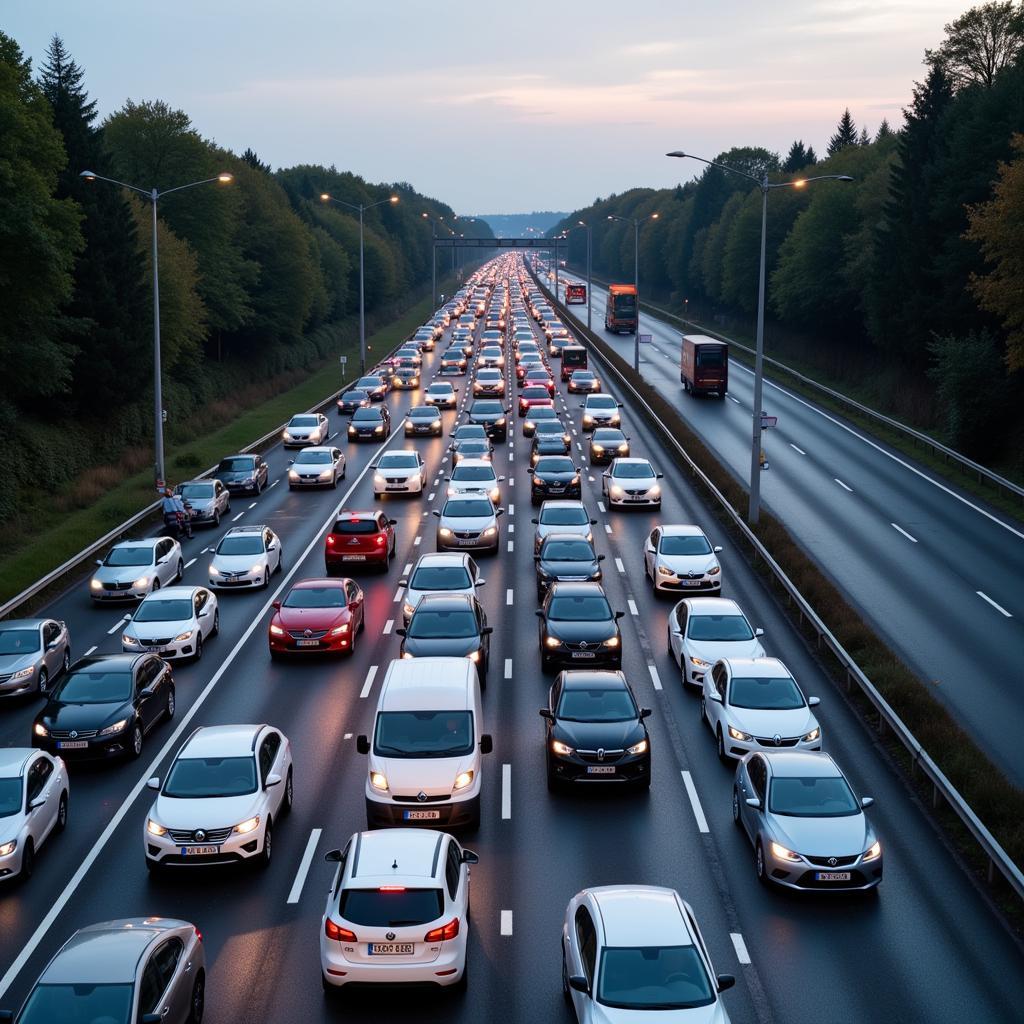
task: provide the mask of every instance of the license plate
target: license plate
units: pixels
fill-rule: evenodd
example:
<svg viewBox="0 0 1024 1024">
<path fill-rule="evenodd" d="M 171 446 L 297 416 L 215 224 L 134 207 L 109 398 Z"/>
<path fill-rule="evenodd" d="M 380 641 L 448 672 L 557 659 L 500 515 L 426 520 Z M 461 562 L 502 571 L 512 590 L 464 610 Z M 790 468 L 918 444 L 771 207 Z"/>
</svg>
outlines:
<svg viewBox="0 0 1024 1024">
<path fill-rule="evenodd" d="M 368 943 L 368 955 L 412 955 L 414 952 L 414 943 Z"/>
<path fill-rule="evenodd" d="M 851 872 L 847 871 L 823 871 L 815 873 L 816 880 L 824 882 L 838 882 L 851 880 Z"/>
<path fill-rule="evenodd" d="M 647 499 L 641 496 L 642 497 L 627 497 L 625 501 L 632 503 L 639 503 L 643 502 Z"/>
<path fill-rule="evenodd" d="M 212 846 L 201 846 L 179 847 L 180 854 L 184 857 L 216 855 L 219 853 L 219 847 L 210 845 Z"/>
<path fill-rule="evenodd" d="M 151 653 L 163 653 L 167 652 L 171 650 L 171 648 L 166 646 L 149 646 L 145 649 Z"/>
<path fill-rule="evenodd" d="M 356 562 L 357 561 L 366 561 L 366 554 L 346 554 L 342 556 L 342 561 Z"/>
<path fill-rule="evenodd" d="M 459 539 L 458 542 L 459 546 L 463 546 L 470 547 L 474 546 L 478 543 L 477 539 L 473 538 L 466 539 Z"/>
<path fill-rule="evenodd" d="M 595 652 L 591 652 L 573 651 L 572 654 L 572 658 L 587 659 L 591 659 L 595 657 Z"/>
<path fill-rule="evenodd" d="M 702 581 L 698 580 L 681 580 L 680 584 L 685 587 L 699 587 Z"/>
<path fill-rule="evenodd" d="M 548 489 L 550 493 L 562 493 L 565 489 L 565 487 L 560 485 L 559 486 L 549 485 Z"/>
<path fill-rule="evenodd" d="M 610 775 L 615 773 L 615 766 L 587 766 L 587 774 L 598 775 Z"/>
<path fill-rule="evenodd" d="M 58 741 L 57 745 L 58 749 L 64 750 L 77 749 L 85 749 L 89 746 L 88 741 L 82 740 L 75 740 L 71 741 Z"/>
<path fill-rule="evenodd" d="M 395 491 L 406 490 L 406 484 L 390 484 L 386 485 L 386 491 Z"/>
<path fill-rule="evenodd" d="M 433 810 L 407 810 L 403 812 L 403 819 L 408 821 L 421 820 L 439 820 L 440 816 L 440 811 L 435 809 Z"/>
<path fill-rule="evenodd" d="M 296 641 L 298 647 L 315 647 L 320 645 L 320 641 L 316 639 L 300 639 Z"/>
</svg>

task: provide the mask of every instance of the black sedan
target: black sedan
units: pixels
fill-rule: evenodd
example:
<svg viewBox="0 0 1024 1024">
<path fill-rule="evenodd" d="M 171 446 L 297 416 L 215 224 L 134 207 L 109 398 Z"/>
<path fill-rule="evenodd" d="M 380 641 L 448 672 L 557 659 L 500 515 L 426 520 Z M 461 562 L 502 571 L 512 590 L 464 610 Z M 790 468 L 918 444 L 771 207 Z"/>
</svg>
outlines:
<svg viewBox="0 0 1024 1024">
<path fill-rule="evenodd" d="M 592 542 L 576 534 L 565 534 L 551 533 L 543 540 L 539 553 L 535 555 L 537 594 L 539 601 L 543 601 L 546 592 L 555 581 L 582 581 L 599 582 L 602 578 L 600 563 L 606 556 L 596 554 Z"/>
<path fill-rule="evenodd" d="M 348 428 L 348 437 L 349 441 L 374 440 L 382 440 L 391 433 L 391 425 L 390 414 L 386 406 L 360 408 L 356 410 L 351 419 Z"/>
<path fill-rule="evenodd" d="M 383 401 L 388 391 L 388 383 L 386 378 L 380 375 L 373 374 L 361 377 L 356 381 L 355 388 L 366 391 L 372 401 L 376 402 Z"/>
<path fill-rule="evenodd" d="M 232 494 L 241 492 L 259 495 L 262 489 L 268 485 L 269 470 L 261 455 L 253 454 L 239 454 L 226 457 L 221 460 L 214 474 Z"/>
<path fill-rule="evenodd" d="M 548 706 L 539 710 L 544 722 L 548 789 L 554 790 L 562 785 L 596 783 L 629 783 L 646 789 L 650 786 L 651 770 L 650 738 L 644 720 L 651 715 L 650 709 L 639 707 L 622 671 L 576 671 L 561 672 L 550 690 Z"/>
<path fill-rule="evenodd" d="M 579 471 L 569 456 L 560 454 L 540 456 L 536 462 L 528 471 L 531 476 L 531 504 L 537 507 L 545 498 L 581 498 L 581 480 Z"/>
<path fill-rule="evenodd" d="M 621 667 L 621 636 L 618 621 L 625 613 L 612 611 L 601 584 L 592 582 L 555 582 L 550 587 L 542 608 L 536 612 L 539 619 L 539 641 L 542 669 L 549 672 L 556 666 L 598 665 L 617 669 Z"/>
<path fill-rule="evenodd" d="M 162 719 L 174 717 L 175 691 L 170 666 L 156 655 L 111 655 L 80 658 L 51 690 L 46 704 L 33 723 L 32 745 L 68 760 L 106 759 L 121 756 L 136 758 L 141 754 L 144 736 Z"/>
<path fill-rule="evenodd" d="M 532 440 L 530 451 L 530 464 L 535 467 L 543 457 L 560 456 L 568 456 L 571 449 L 571 439 L 568 434 L 564 434 L 553 430 L 549 432 L 538 429 Z M 537 426 L 547 425 L 542 423 Z"/>
<path fill-rule="evenodd" d="M 613 459 L 619 457 L 628 457 L 630 452 L 629 438 L 619 428 L 599 427 L 594 429 L 591 435 L 589 445 L 589 460 L 592 465 L 610 464 Z"/>
<path fill-rule="evenodd" d="M 343 415 L 350 415 L 357 409 L 365 407 L 369 405 L 371 400 L 367 391 L 359 388 L 350 388 L 339 396 L 336 403 L 339 412 Z"/>
<path fill-rule="evenodd" d="M 505 440 L 507 436 L 507 411 L 502 402 L 492 399 L 482 400 L 478 399 L 473 402 L 469 409 L 468 418 L 469 423 L 483 426 L 488 436 L 493 439 Z"/>
<path fill-rule="evenodd" d="M 537 425 L 540 421 L 557 421 L 561 427 L 558 415 L 557 410 L 550 406 L 536 406 L 531 409 L 525 418 L 523 425 L 523 437 L 532 437 L 536 431 Z"/>
<path fill-rule="evenodd" d="M 400 652 L 401 658 L 428 657 L 466 657 L 475 663 L 481 687 L 485 687 L 489 663 L 490 636 L 493 631 L 479 602 L 472 594 L 447 594 L 434 593 L 424 595 L 417 605 L 407 627 L 395 631 L 403 639 Z"/>
<path fill-rule="evenodd" d="M 442 419 L 440 411 L 433 405 L 413 406 L 407 413 L 404 426 L 405 436 L 423 435 L 442 436 Z"/>
</svg>

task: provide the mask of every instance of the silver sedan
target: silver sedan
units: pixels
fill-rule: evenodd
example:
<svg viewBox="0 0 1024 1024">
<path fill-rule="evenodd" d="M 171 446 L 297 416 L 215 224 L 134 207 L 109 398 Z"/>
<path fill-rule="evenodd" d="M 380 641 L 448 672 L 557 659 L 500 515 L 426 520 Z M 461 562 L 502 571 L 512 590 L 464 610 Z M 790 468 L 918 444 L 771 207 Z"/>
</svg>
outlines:
<svg viewBox="0 0 1024 1024">
<path fill-rule="evenodd" d="M 59 674 L 66 672 L 71 662 L 71 649 L 69 632 L 65 622 L 51 619 L 12 619 L 0 623 L 0 696 L 11 696 L 31 692 L 46 693 Z"/>
<path fill-rule="evenodd" d="M 301 451 L 291 463 L 288 475 L 289 489 L 293 490 L 302 487 L 337 487 L 337 481 L 346 477 L 346 457 L 339 449 L 331 446 L 312 446 Z"/>
</svg>

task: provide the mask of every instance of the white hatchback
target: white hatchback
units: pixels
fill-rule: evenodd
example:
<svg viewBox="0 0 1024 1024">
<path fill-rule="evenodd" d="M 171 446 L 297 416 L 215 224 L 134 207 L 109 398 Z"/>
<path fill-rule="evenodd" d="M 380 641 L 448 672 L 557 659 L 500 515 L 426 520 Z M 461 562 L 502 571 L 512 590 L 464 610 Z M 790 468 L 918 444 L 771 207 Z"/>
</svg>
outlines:
<svg viewBox="0 0 1024 1024">
<path fill-rule="evenodd" d="M 103 559 L 96 562 L 98 567 L 90 581 L 90 597 L 97 602 L 139 599 L 151 592 L 180 580 L 184 570 L 184 561 L 181 547 L 177 540 L 165 536 L 138 540 L 124 541 L 114 545 Z"/>
<path fill-rule="evenodd" d="M 614 459 L 609 467 L 602 475 L 602 491 L 611 506 L 653 506 L 660 509 L 661 503 L 661 488 L 657 481 L 664 475 L 656 471 L 646 458 L 620 457 Z"/>
<path fill-rule="evenodd" d="M 219 632 L 219 612 L 216 594 L 204 587 L 176 586 L 161 590 L 147 596 L 129 618 L 122 636 L 122 650 L 126 653 L 156 653 L 166 660 L 188 658 L 199 660 L 202 656 L 204 643 Z"/>
<path fill-rule="evenodd" d="M 702 591 L 719 594 L 722 584 L 721 567 L 717 555 L 723 548 L 712 545 L 699 526 L 682 524 L 658 526 L 649 534 L 644 546 L 644 572 L 651 580 L 655 593 L 665 591 L 698 593 Z"/>
<path fill-rule="evenodd" d="M 716 661 L 723 658 L 761 658 L 765 652 L 758 638 L 764 635 L 763 629 L 753 629 L 736 602 L 724 598 L 686 598 L 675 606 L 669 616 L 668 627 L 668 643 L 670 651 L 682 670 L 682 683 L 701 686 L 705 674 Z"/>
<path fill-rule="evenodd" d="M 421 455 L 416 450 L 401 450 L 395 449 L 384 452 L 374 466 L 373 491 L 375 496 L 393 493 L 422 493 L 425 487 L 427 475 L 424 462 Z"/>
<path fill-rule="evenodd" d="M 30 878 L 34 870 L 36 853 L 50 835 L 64 831 L 67 821 L 69 790 L 68 772 L 61 758 L 37 749 L 9 747 L 0 749 L 0 878 L 5 880 L 18 876 Z"/>
<path fill-rule="evenodd" d="M 267 526 L 246 526 L 230 528 L 216 547 L 208 572 L 210 587 L 229 589 L 243 589 L 269 585 L 270 576 L 282 568 L 282 548 L 280 538 Z"/>
</svg>

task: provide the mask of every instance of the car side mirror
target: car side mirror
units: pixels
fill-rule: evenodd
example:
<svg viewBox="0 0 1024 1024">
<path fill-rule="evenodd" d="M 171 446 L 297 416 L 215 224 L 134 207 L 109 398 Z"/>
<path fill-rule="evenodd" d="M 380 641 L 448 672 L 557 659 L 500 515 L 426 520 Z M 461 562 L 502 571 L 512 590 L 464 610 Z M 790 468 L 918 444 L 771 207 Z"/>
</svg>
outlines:
<svg viewBox="0 0 1024 1024">
<path fill-rule="evenodd" d="M 641 720 L 645 719 L 651 716 L 653 713 L 652 709 L 648 708 L 641 708 L 639 716 Z"/>
<path fill-rule="evenodd" d="M 874 800 L 871 796 L 866 796 L 861 798 L 861 807 L 865 809 L 870 807 L 874 804 Z"/>
<path fill-rule="evenodd" d="M 130 612 L 126 612 L 124 616 L 125 621 L 130 621 L 132 617 L 132 615 Z"/>
<path fill-rule="evenodd" d="M 589 984 L 585 976 L 581 975 L 571 975 L 568 980 L 570 989 L 589 995 L 590 989 Z"/>
<path fill-rule="evenodd" d="M 531 524 L 535 525 L 539 525 L 539 522 L 537 518 L 533 518 L 532 520 L 531 518 Z M 594 522 L 596 521 L 591 521 Z"/>
<path fill-rule="evenodd" d="M 464 849 L 462 852 L 460 859 L 462 863 L 473 865 L 479 863 L 479 855 L 473 851 Z"/>
<path fill-rule="evenodd" d="M 154 790 L 159 790 L 161 782 L 161 779 L 157 776 L 153 776 L 147 780 L 147 788 Z"/>
<path fill-rule="evenodd" d="M 497 478 L 499 482 L 502 482 L 506 479 L 504 475 L 502 475 Z"/>
<path fill-rule="evenodd" d="M 103 564 L 103 560 L 99 559 L 96 559 L 95 562 L 96 565 L 102 567 L 104 563 Z"/>
<path fill-rule="evenodd" d="M 28 810 L 33 810 L 45 804 L 47 799 L 46 795 L 39 795 L 28 804 Z"/>
<path fill-rule="evenodd" d="M 281 600 L 276 600 L 272 602 L 272 607 L 276 610 L 280 610 L 281 606 Z"/>
<path fill-rule="evenodd" d="M 617 403 L 617 407 L 621 409 L 621 408 L 625 408 L 624 407 L 623 403 L 619 402 L 621 403 Z"/>
<path fill-rule="evenodd" d="M 394 631 L 396 635 L 403 637 L 407 636 L 407 630 L 404 628 L 399 628 Z"/>
<path fill-rule="evenodd" d="M 714 546 L 713 548 L 713 552 L 717 554 L 718 553 L 719 553 L 723 550 L 723 546 Z M 661 474 L 659 474 L 660 478 Z"/>
<path fill-rule="evenodd" d="M 808 698 L 808 707 L 816 707 L 820 705 L 820 698 L 813 696 Z"/>
<path fill-rule="evenodd" d="M 765 632 L 763 628 L 755 628 L 754 633 L 755 637 L 759 637 L 764 636 Z"/>
<path fill-rule="evenodd" d="M 597 561 L 599 562 L 605 560 L 606 556 L 603 554 L 599 554 L 597 557 Z"/>
<path fill-rule="evenodd" d="M 360 754 L 366 755 L 370 753 L 370 745 L 367 736 L 363 735 L 358 735 L 356 743 L 357 752 Z"/>
<path fill-rule="evenodd" d="M 718 974 L 716 980 L 717 991 L 720 993 L 731 988 L 735 985 L 736 981 L 735 976 L 728 974 Z"/>
<path fill-rule="evenodd" d="M 282 781 L 282 777 L 278 774 L 272 773 L 267 776 L 264 784 L 264 788 L 270 788 L 279 785 Z"/>
<path fill-rule="evenodd" d="M 756 797 L 748 797 L 745 801 L 746 805 L 754 809 L 761 809 L 761 800 Z"/>
<path fill-rule="evenodd" d="M 388 519 L 388 525 L 393 526 L 397 526 L 398 524 L 398 520 L 394 519 Z"/>
<path fill-rule="evenodd" d="M 656 478 L 658 479 L 662 479 L 665 475 L 661 472 L 657 472 L 659 473 L 656 473 Z"/>
<path fill-rule="evenodd" d="M 544 615 L 543 611 L 539 609 L 535 611 L 535 615 L 539 618 L 543 619 Z"/>
<path fill-rule="evenodd" d="M 490 754 L 493 750 L 493 740 L 491 734 L 482 734 L 480 741 L 480 750 L 482 754 Z"/>
<path fill-rule="evenodd" d="M 493 634 L 495 628 L 488 626 L 481 629 L 481 635 L 484 636 Z"/>
<path fill-rule="evenodd" d="M 329 851 L 325 854 L 324 859 L 327 862 L 336 863 L 340 863 L 343 858 L 342 851 L 336 849 Z"/>
<path fill-rule="evenodd" d="M 707 695 L 707 699 L 717 703 L 722 703 L 723 698 L 721 694 L 716 691 L 712 691 Z"/>
<path fill-rule="evenodd" d="M 495 516 L 498 517 L 505 515 L 505 509 L 500 507 L 495 510 Z"/>
<path fill-rule="evenodd" d="M 618 620 L 624 617 L 625 612 L 621 611 L 616 611 L 614 614 L 614 619 Z"/>
<path fill-rule="evenodd" d="M 476 586 L 481 586 L 485 585 L 487 581 L 486 578 L 478 578 L 476 582 Z"/>
<path fill-rule="evenodd" d="M 291 466 L 292 465 L 294 465 L 294 460 L 289 460 L 288 464 Z"/>
<path fill-rule="evenodd" d="M 440 518 L 441 514 L 440 510 L 432 510 L 432 515 L 436 517 Z"/>
<path fill-rule="evenodd" d="M 148 698 L 153 696 L 155 691 L 154 691 L 153 687 L 145 687 L 140 691 L 139 696 L 141 698 Z"/>
<path fill-rule="evenodd" d="M 539 715 L 543 718 L 549 720 L 554 720 L 554 713 L 548 708 L 544 707 L 539 709 Z"/>
</svg>

